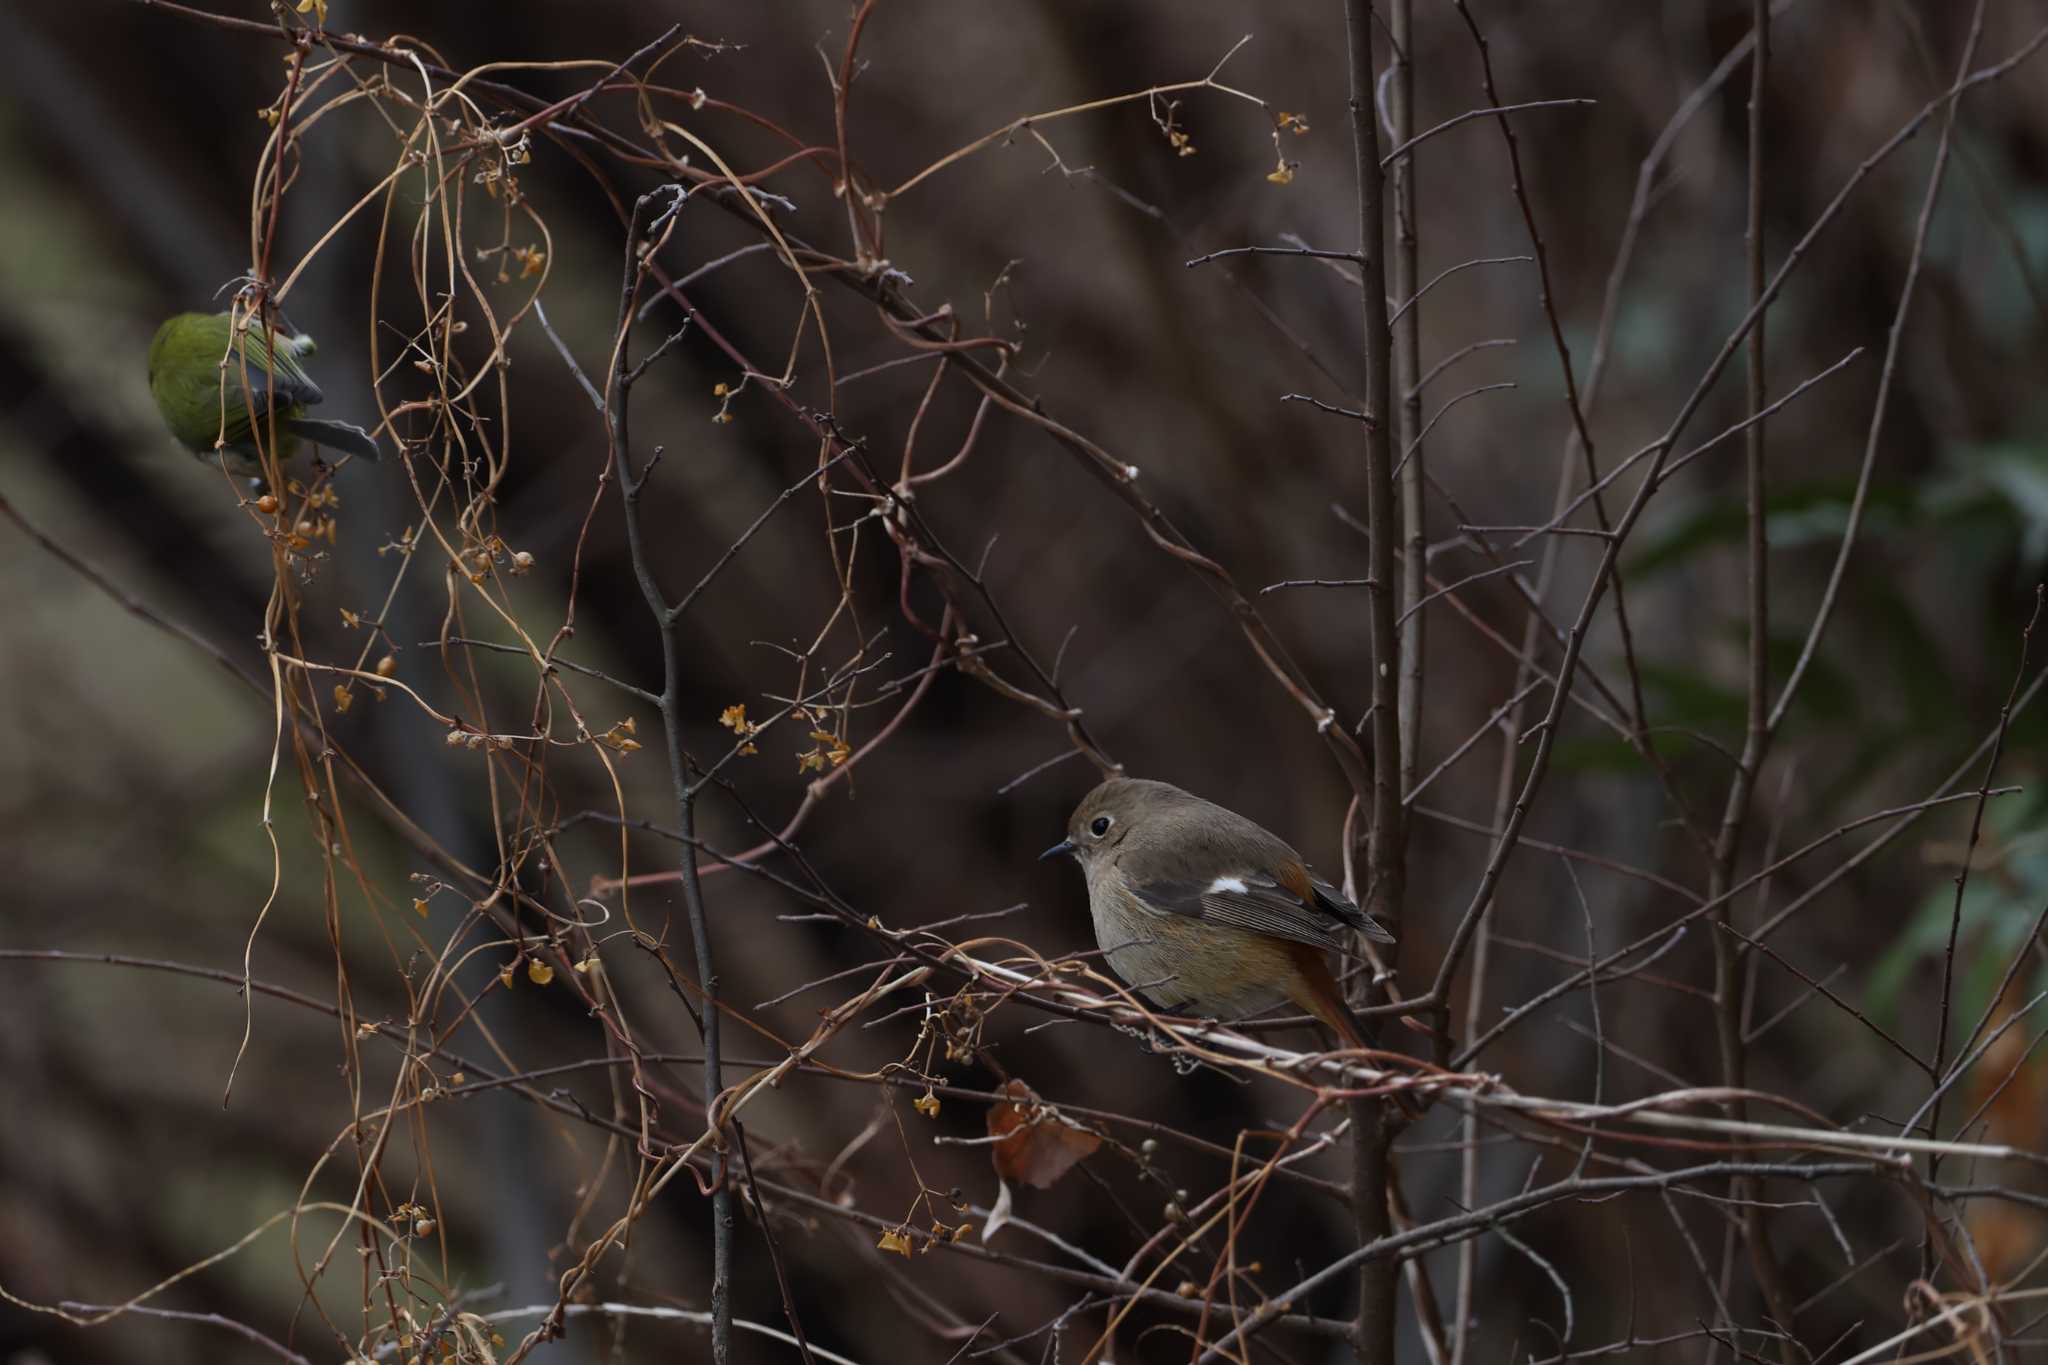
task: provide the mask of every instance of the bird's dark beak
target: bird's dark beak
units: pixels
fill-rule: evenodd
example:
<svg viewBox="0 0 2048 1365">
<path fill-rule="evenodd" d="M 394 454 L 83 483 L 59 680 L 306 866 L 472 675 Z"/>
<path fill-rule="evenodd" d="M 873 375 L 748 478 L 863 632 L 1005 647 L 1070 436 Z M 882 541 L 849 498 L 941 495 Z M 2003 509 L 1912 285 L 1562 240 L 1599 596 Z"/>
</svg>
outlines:
<svg viewBox="0 0 2048 1365">
<path fill-rule="evenodd" d="M 1061 855 L 1074 853 L 1076 847 L 1070 839 L 1064 839 L 1044 851 L 1039 857 L 1039 862 Z"/>
</svg>

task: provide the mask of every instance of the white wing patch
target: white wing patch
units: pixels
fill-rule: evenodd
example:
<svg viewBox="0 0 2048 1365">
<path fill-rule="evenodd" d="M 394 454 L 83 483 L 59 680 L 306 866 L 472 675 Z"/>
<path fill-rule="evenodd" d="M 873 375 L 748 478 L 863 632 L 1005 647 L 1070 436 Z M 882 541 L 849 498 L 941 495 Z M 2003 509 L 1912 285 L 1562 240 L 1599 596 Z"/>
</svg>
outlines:
<svg viewBox="0 0 2048 1365">
<path fill-rule="evenodd" d="M 1341 949 L 1344 945 L 1342 931 L 1347 921 L 1318 904 L 1307 904 L 1293 892 L 1267 876 L 1248 869 L 1215 876 L 1211 881 L 1161 879 L 1129 888 L 1138 904 L 1154 911 L 1191 917 L 1242 931 L 1305 944 L 1318 949 Z"/>
</svg>

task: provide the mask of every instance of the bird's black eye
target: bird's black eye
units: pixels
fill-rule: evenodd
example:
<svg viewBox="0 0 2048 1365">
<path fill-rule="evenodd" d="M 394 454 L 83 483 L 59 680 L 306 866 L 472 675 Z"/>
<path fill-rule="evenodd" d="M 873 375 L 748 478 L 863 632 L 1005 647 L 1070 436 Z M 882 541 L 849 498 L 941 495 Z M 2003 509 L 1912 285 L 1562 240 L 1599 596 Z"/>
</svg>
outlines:
<svg viewBox="0 0 2048 1365">
<path fill-rule="evenodd" d="M 1106 835 L 1113 822 L 1113 818 L 1107 815 L 1103 815 L 1095 818 L 1090 825 L 1090 831 L 1095 837 L 1100 838 Z"/>
</svg>

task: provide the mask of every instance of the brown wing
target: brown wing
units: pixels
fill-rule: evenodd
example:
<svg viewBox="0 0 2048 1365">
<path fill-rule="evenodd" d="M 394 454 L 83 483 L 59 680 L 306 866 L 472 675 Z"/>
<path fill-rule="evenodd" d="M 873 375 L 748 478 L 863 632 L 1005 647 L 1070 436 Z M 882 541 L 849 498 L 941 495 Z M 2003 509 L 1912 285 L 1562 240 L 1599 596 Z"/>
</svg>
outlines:
<svg viewBox="0 0 2048 1365">
<path fill-rule="evenodd" d="M 1394 942 L 1394 937 L 1382 924 L 1343 895 L 1337 887 L 1311 875 L 1309 879 L 1311 892 L 1318 904 L 1370 940 L 1381 942 Z"/>
<path fill-rule="evenodd" d="M 1291 846 L 1244 816 L 1162 784 L 1150 784 L 1158 808 L 1148 817 L 1147 846 L 1118 860 L 1139 899 L 1158 911 L 1192 917 L 1322 949 L 1344 949 L 1351 930 L 1388 942 L 1392 937 L 1333 886 L 1316 878 Z"/>
<path fill-rule="evenodd" d="M 1344 950 L 1347 930 L 1356 930 L 1377 941 L 1392 942 L 1392 935 L 1343 896 L 1337 888 L 1302 871 L 1299 889 L 1270 877 L 1253 874 L 1230 874 L 1206 882 L 1189 879 L 1160 879 L 1131 886 L 1132 893 L 1149 908 L 1324 949 Z"/>
<path fill-rule="evenodd" d="M 1326 949 L 1342 948 L 1345 924 L 1317 904 L 1310 903 L 1273 879 L 1247 874 L 1216 878 L 1207 882 L 1188 880 L 1158 880 L 1131 886 L 1133 894 L 1150 909 Z"/>
</svg>

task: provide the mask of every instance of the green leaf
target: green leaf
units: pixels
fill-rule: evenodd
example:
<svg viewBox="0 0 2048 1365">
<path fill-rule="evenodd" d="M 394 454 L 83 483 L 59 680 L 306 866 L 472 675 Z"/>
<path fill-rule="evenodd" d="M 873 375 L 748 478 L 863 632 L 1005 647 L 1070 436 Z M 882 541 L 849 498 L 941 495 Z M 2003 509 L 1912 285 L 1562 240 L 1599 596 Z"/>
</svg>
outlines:
<svg viewBox="0 0 2048 1365">
<path fill-rule="evenodd" d="M 1648 771 L 1648 766 L 1627 742 L 1608 730 L 1595 735 L 1567 735 L 1558 739 L 1553 748 L 1551 761 L 1559 770 L 1586 775 L 1606 773 L 1635 775 Z"/>
<path fill-rule="evenodd" d="M 1989 1008 L 1991 995 L 2014 953 L 2019 951 L 2048 897 L 2048 801 L 2027 792 L 1990 800 L 1985 813 L 1984 831 L 1963 896 L 1958 939 L 1959 974 L 1954 1007 L 1957 1018 L 1975 1020 Z M 1866 985 L 1869 1010 L 1883 1021 L 1895 1018 L 1902 988 L 1917 967 L 1941 960 L 1956 911 L 1953 871 L 1928 892 L 1908 929 L 1872 969 Z M 1953 822 L 1954 840 L 1930 845 L 1959 858 L 1969 826 L 1967 814 Z"/>
<path fill-rule="evenodd" d="M 1712 681 L 1695 667 L 1671 665 L 1640 658 L 1638 668 L 1648 694 L 1646 704 L 1653 723 L 1678 725 L 1711 733 L 1740 733 L 1747 720 L 1747 698 L 1741 690 Z"/>
<path fill-rule="evenodd" d="M 1747 514 L 1744 496 L 1733 493 L 1699 499 L 1670 523 L 1661 527 L 1625 567 L 1629 575 L 1641 578 L 1681 566 L 1699 552 L 1716 547 L 1739 545 L 1746 540 Z M 1770 547 L 1775 551 L 1798 548 L 1818 542 L 1837 543 L 1846 527 L 1854 489 L 1853 481 L 1841 480 L 1771 489 L 1765 503 Z M 1918 522 L 1921 503 L 1907 485 L 1873 483 L 1865 499 L 1864 534 L 1881 536 Z"/>
<path fill-rule="evenodd" d="M 1901 590 L 1898 578 L 1881 573 L 1862 576 L 1858 581 L 1858 597 L 1882 629 L 1877 634 L 1890 653 L 1891 665 L 1885 671 L 1886 691 L 1902 694 L 1908 719 L 1916 723 L 1924 739 L 1953 725 L 1955 718 L 1954 699 L 1960 693 L 1946 664 L 1945 653 L 1923 627 L 1918 612 Z"/>
<path fill-rule="evenodd" d="M 1822 651 L 1815 654 L 1793 700 L 1792 715 L 1808 723 L 1855 724 L 1859 720 L 1863 691 L 1837 666 L 1826 658 L 1824 639 Z M 1767 644 L 1772 700 L 1774 704 L 1797 662 L 1809 624 L 1771 634 Z"/>
<path fill-rule="evenodd" d="M 1929 484 L 1920 501 L 1928 514 L 1955 521 L 1992 512 L 2017 541 L 2017 550 L 2028 565 L 2038 565 L 2048 557 L 2048 446 L 2018 443 L 1952 447 L 1944 455 L 1950 474 Z"/>
<path fill-rule="evenodd" d="M 1608 730 L 1595 734 L 1567 735 L 1557 741 L 1552 752 L 1552 764 L 1564 770 L 1585 774 L 1606 773 L 1641 775 L 1650 772 L 1649 765 L 1629 742 Z M 1648 740 L 1667 761 L 1676 762 L 1702 750 L 1706 747 L 1689 735 L 1667 731 L 1658 731 L 1648 736 Z"/>
</svg>

